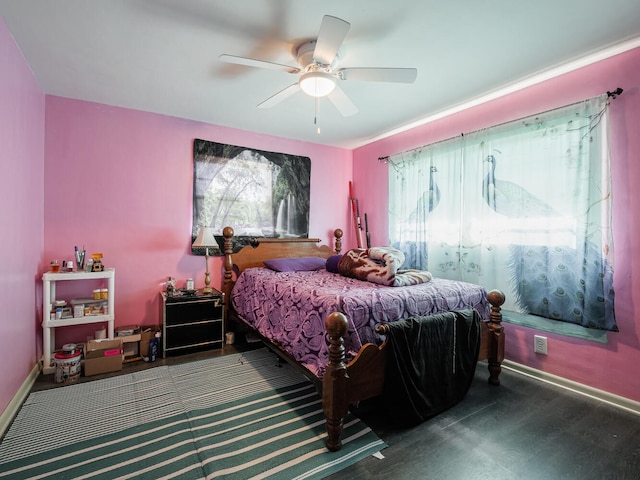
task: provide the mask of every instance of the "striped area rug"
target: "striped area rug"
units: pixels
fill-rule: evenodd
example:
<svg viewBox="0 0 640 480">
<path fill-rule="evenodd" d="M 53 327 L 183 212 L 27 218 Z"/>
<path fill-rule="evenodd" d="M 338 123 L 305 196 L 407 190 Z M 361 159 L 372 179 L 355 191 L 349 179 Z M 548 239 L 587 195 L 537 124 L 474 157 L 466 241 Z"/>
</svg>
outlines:
<svg viewBox="0 0 640 480">
<path fill-rule="evenodd" d="M 173 366 L 162 366 L 135 373 L 33 393 L 28 398 L 0 445 L 0 478 L 32 479 L 174 479 L 323 478 L 387 447 L 366 425 L 354 417 L 346 418 L 343 438 L 344 446 L 339 452 L 328 452 L 324 446 L 326 435 L 320 397 L 308 381 L 288 365 L 279 365 L 275 356 L 265 349 Z"/>
</svg>

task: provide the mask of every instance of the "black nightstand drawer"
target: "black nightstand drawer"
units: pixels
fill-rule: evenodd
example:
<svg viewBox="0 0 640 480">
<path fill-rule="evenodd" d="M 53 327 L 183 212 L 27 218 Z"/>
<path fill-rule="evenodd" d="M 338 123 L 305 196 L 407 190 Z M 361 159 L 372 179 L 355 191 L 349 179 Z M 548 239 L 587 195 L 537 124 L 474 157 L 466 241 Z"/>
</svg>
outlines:
<svg viewBox="0 0 640 480">
<path fill-rule="evenodd" d="M 185 353 L 190 350 L 208 348 L 222 347 L 224 343 L 224 295 L 215 289 L 213 294 L 203 294 L 199 290 L 196 295 L 169 296 L 163 291 L 161 308 L 163 356 L 173 353 Z"/>
<path fill-rule="evenodd" d="M 186 323 L 191 323 L 206 320 L 212 320 L 221 319 L 223 314 L 223 306 L 221 301 L 203 300 L 195 300 L 176 303 L 167 303 L 166 308 L 166 316 L 165 320 L 167 326 L 180 325 Z"/>
<path fill-rule="evenodd" d="M 221 346 L 223 336 L 222 329 L 222 319 L 214 321 L 193 322 L 194 323 L 171 327 L 167 326 L 166 349 L 169 350 L 180 348 L 187 348 L 184 346 L 200 346 L 218 344 L 217 346 Z"/>
</svg>

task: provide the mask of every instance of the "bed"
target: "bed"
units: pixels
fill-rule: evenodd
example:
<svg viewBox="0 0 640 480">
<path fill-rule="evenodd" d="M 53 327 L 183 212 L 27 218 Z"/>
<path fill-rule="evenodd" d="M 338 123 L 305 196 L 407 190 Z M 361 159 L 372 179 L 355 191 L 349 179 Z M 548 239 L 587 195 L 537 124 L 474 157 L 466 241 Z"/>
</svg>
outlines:
<svg viewBox="0 0 640 480">
<path fill-rule="evenodd" d="M 266 344 L 287 361 L 298 368 L 321 390 L 327 430 L 326 447 L 332 451 L 341 449 L 342 423 L 350 405 L 378 396 L 383 391 L 387 349 L 387 343 L 384 338 L 386 324 L 399 319 L 464 308 L 474 308 L 481 315 L 481 341 L 478 360 L 488 360 L 489 384 L 499 386 L 505 339 L 502 324 L 501 306 L 504 302 L 504 294 L 496 289 L 488 293 L 478 285 L 435 279 L 419 286 L 401 287 L 386 287 L 343 277 L 325 270 L 276 272 L 265 267 L 265 261 L 276 259 L 313 258 L 326 259 L 340 253 L 343 232 L 339 229 L 334 230 L 334 249 L 320 244 L 318 239 L 306 238 L 260 238 L 233 254 L 233 227 L 223 229 L 224 245 L 224 271 L 223 284 L 227 323 L 235 322 L 257 334 Z"/>
</svg>

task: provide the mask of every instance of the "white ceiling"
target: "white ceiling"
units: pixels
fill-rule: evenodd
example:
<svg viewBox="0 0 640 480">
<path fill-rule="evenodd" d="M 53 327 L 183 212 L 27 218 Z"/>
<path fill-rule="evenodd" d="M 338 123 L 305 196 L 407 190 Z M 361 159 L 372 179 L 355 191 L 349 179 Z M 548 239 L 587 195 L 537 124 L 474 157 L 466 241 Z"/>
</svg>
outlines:
<svg viewBox="0 0 640 480">
<path fill-rule="evenodd" d="M 45 93 L 142 110 L 304 141 L 351 148 L 448 109 L 517 84 L 529 78 L 602 51 L 616 51 L 640 45 L 640 1 L 636 0 L 414 0 L 0 0 L 0 12 Z M 340 67 L 416 67 L 419 73 L 415 84 L 339 82 L 360 113 L 344 118 L 326 98 L 318 101 L 319 136 L 314 125 L 315 101 L 300 91 L 269 110 L 255 108 L 259 103 L 297 80 L 295 74 L 222 63 L 217 56 L 226 53 L 296 66 L 294 50 L 301 42 L 316 38 L 324 14 L 336 16 L 352 23 L 340 54 Z"/>
</svg>

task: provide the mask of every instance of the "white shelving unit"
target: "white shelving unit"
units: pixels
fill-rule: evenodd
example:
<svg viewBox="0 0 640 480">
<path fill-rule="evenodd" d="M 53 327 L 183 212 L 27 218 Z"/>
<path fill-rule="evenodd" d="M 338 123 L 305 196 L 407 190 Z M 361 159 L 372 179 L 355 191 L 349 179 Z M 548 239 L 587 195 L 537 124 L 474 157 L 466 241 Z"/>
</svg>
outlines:
<svg viewBox="0 0 640 480">
<path fill-rule="evenodd" d="M 52 361 L 52 356 L 55 350 L 55 328 L 60 327 L 98 323 L 108 323 L 107 334 L 110 339 L 114 339 L 114 303 L 115 281 L 115 269 L 111 268 L 100 272 L 72 272 L 56 273 L 48 272 L 43 275 L 43 319 L 42 323 L 43 333 L 43 373 L 48 374 L 54 372 L 55 368 Z M 63 281 L 107 279 L 108 283 L 108 315 L 92 315 L 55 319 L 50 319 L 50 305 L 56 302 L 56 282 Z"/>
</svg>

